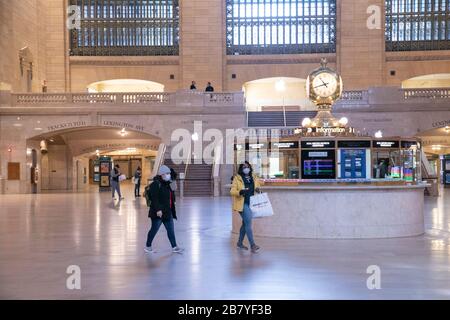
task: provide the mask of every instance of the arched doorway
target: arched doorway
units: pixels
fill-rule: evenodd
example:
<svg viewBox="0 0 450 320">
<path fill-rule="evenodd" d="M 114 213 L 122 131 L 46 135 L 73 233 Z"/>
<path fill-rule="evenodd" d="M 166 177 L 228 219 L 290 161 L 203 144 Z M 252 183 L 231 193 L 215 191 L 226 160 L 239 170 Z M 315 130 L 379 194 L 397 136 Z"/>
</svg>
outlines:
<svg viewBox="0 0 450 320">
<path fill-rule="evenodd" d="M 114 79 L 112 80 L 107 80 L 95 82 L 87 86 L 88 92 L 95 93 L 103 93 L 126 92 L 164 92 L 164 85 L 156 82 L 144 80 L 130 79 Z"/>
<path fill-rule="evenodd" d="M 40 174 L 36 192 L 75 191 L 82 191 L 97 190 L 98 182 L 95 177 L 94 162 L 100 157 L 109 156 L 112 161 L 123 164 L 123 172 L 130 180 L 139 165 L 143 170 L 143 182 L 151 177 L 154 163 L 158 153 L 158 148 L 161 142 L 160 138 L 144 132 L 105 127 L 88 127 L 84 128 L 70 129 L 44 134 L 28 139 L 27 144 L 31 146 L 41 146 L 36 165 Z"/>
<path fill-rule="evenodd" d="M 450 73 L 441 73 L 439 74 L 434 74 L 424 75 L 408 79 L 402 82 L 402 88 L 406 89 L 411 88 L 446 88 L 450 87 Z"/>
<path fill-rule="evenodd" d="M 450 155 L 450 126 L 444 126 L 446 127 L 438 128 L 419 133 L 417 136 L 421 138 L 422 141 L 424 154 L 428 161 L 433 173 L 437 176 L 438 179 L 441 184 L 444 178 L 442 175 L 443 174 L 442 165 L 442 158 L 446 155 Z"/>
<path fill-rule="evenodd" d="M 316 110 L 315 107 L 306 96 L 306 79 L 286 77 L 275 77 L 271 78 L 267 78 L 250 81 L 243 85 L 243 90 L 245 94 L 246 102 L 247 111 L 279 111 L 284 110 L 289 111 L 312 110 Z"/>
</svg>

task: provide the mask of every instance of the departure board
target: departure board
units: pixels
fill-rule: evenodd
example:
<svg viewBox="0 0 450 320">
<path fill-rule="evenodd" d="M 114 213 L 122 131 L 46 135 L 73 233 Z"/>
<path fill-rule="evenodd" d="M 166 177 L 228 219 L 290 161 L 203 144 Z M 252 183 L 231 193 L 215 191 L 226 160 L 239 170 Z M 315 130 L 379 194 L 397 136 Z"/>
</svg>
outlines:
<svg viewBox="0 0 450 320">
<path fill-rule="evenodd" d="M 316 151 L 302 150 L 302 179 L 334 179 L 336 175 L 335 158 L 335 150 L 320 150 Z"/>
</svg>

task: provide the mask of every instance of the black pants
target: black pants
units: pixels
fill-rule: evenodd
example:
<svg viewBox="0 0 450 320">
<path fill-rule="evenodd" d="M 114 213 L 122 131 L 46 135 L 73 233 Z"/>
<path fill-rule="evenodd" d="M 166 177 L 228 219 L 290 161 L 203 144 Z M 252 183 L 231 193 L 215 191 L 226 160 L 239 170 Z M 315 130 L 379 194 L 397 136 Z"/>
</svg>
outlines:
<svg viewBox="0 0 450 320">
<path fill-rule="evenodd" d="M 140 178 L 138 182 L 138 183 L 135 184 L 135 191 L 134 189 L 135 196 L 140 196 Z"/>
</svg>

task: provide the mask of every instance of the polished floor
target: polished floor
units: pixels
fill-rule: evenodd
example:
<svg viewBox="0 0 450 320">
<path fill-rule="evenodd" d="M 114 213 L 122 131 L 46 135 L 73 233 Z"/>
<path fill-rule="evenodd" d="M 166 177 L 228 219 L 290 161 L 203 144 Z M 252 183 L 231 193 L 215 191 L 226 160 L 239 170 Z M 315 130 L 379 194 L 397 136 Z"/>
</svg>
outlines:
<svg viewBox="0 0 450 320">
<path fill-rule="evenodd" d="M 426 198 L 426 234 L 418 237 L 380 240 L 318 240 L 256 239 L 263 250 L 257 254 L 237 251 L 234 246 L 237 237 L 231 235 L 230 202 L 229 198 L 188 198 L 178 201 L 179 220 L 176 224 L 177 241 L 186 249 L 184 255 L 172 254 L 163 227 L 154 242 L 159 253 L 149 255 L 144 253 L 143 248 L 149 225 L 144 199 L 134 200 L 131 188 L 125 188 L 126 200 L 113 202 L 109 194 L 96 192 L 72 194 L 68 193 L 29 195 L 0 195 L 0 298 L 7 299 L 450 299 L 450 190 L 446 190 L 440 198 Z M 66 288 L 67 268 L 71 265 L 78 265 L 81 271 L 81 290 L 70 290 Z M 369 265 L 379 265 L 381 273 L 381 290 L 368 290 L 366 283 L 369 274 L 365 272 Z"/>
</svg>

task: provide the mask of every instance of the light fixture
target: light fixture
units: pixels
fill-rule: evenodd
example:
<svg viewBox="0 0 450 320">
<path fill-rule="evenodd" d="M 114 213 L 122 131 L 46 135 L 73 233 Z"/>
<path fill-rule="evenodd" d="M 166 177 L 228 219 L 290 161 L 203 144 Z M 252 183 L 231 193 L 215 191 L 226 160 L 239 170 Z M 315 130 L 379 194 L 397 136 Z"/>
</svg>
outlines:
<svg viewBox="0 0 450 320">
<path fill-rule="evenodd" d="M 21 117 L 17 117 L 17 120 L 21 120 Z"/>
<path fill-rule="evenodd" d="M 447 126 L 443 129 L 447 132 L 445 133 L 450 133 L 450 126 Z"/>
<path fill-rule="evenodd" d="M 22 127 L 23 125 L 19 123 L 16 123 L 12 125 L 15 127 Z"/>
<path fill-rule="evenodd" d="M 193 133 L 191 137 L 193 141 L 198 141 L 199 137 L 198 133 Z"/>
<path fill-rule="evenodd" d="M 285 81 L 281 79 L 277 81 L 276 80 L 275 87 L 276 91 L 280 92 L 285 91 L 286 87 L 285 86 Z"/>
<path fill-rule="evenodd" d="M 439 145 L 432 145 L 432 150 L 436 151 L 441 150 L 441 146 Z"/>
<path fill-rule="evenodd" d="M 34 128 L 34 130 L 38 131 L 42 131 L 43 129 L 39 127 L 35 127 L 37 128 Z"/>
<path fill-rule="evenodd" d="M 375 133 L 374 137 L 375 135 L 375 138 L 382 138 L 383 136 L 383 134 L 381 130 L 379 130 Z"/>
<path fill-rule="evenodd" d="M 342 126 L 346 126 L 348 123 L 348 118 L 344 117 L 343 117 L 339 119 L 339 124 Z"/>
<path fill-rule="evenodd" d="M 127 134 L 126 130 L 124 129 L 126 128 L 122 128 L 122 130 L 118 133 L 123 137 L 127 135 Z"/>
<path fill-rule="evenodd" d="M 310 126 L 311 122 L 311 119 L 309 118 L 304 118 L 302 122 L 302 126 L 305 127 L 306 127 Z"/>
<path fill-rule="evenodd" d="M 50 138 L 49 140 L 50 142 L 54 142 L 55 141 L 54 138 Z"/>
</svg>

